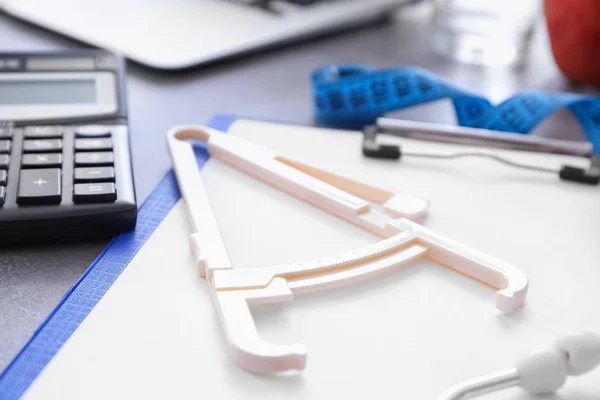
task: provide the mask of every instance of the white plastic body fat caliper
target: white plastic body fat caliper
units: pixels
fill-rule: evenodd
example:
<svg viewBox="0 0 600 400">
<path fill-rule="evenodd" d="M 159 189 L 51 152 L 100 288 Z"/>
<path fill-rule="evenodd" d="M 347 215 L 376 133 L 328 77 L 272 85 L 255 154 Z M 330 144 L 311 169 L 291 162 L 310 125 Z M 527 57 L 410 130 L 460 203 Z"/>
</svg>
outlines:
<svg viewBox="0 0 600 400">
<path fill-rule="evenodd" d="M 168 133 L 168 144 L 181 193 L 186 205 L 192 231 L 190 241 L 201 275 L 205 277 L 212 289 L 213 297 L 233 359 L 243 368 L 257 373 L 277 373 L 292 370 L 303 370 L 306 362 L 306 350 L 302 344 L 283 345 L 268 343 L 258 335 L 249 306 L 254 304 L 289 301 L 297 294 L 321 289 L 325 289 L 381 275 L 424 258 L 434 261 L 497 289 L 496 307 L 507 314 L 518 308 L 524 303 L 528 287 L 528 279 L 522 271 L 512 265 L 453 241 L 415 222 L 424 219 L 430 205 L 426 200 L 406 194 L 393 193 L 278 156 L 271 151 L 254 145 L 244 140 L 201 126 L 184 126 L 174 128 Z M 262 268 L 236 269 L 232 266 L 205 191 L 191 144 L 188 140 L 205 141 L 211 156 L 375 234 L 385 239 L 378 243 L 340 255 L 318 260 Z M 382 206 L 375 210 L 370 201 Z"/>
</svg>

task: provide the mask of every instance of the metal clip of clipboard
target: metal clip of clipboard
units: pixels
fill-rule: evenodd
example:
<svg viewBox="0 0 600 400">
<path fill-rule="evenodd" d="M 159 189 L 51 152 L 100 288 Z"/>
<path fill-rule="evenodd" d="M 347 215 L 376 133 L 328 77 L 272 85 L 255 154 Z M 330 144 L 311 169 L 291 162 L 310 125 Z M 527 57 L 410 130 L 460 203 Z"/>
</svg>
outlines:
<svg viewBox="0 0 600 400">
<path fill-rule="evenodd" d="M 399 159 L 404 156 L 411 157 L 421 157 L 441 159 L 451 159 L 465 157 L 482 157 L 491 159 L 516 168 L 556 174 L 563 180 L 596 185 L 600 183 L 600 156 L 593 154 L 593 145 L 588 142 L 582 142 L 552 139 L 529 135 L 519 135 L 486 129 L 447 125 L 381 117 L 376 120 L 376 124 L 365 129 L 362 150 L 365 157 L 388 159 Z M 506 149 L 567 155 L 587 158 L 591 160 L 589 168 L 581 168 L 576 166 L 566 165 L 556 168 L 528 163 L 524 163 L 501 155 L 489 150 L 489 148 Z M 406 150 L 397 145 L 379 144 L 376 137 L 381 134 L 446 143 L 469 145 L 474 149 L 447 151 L 443 152 Z"/>
</svg>

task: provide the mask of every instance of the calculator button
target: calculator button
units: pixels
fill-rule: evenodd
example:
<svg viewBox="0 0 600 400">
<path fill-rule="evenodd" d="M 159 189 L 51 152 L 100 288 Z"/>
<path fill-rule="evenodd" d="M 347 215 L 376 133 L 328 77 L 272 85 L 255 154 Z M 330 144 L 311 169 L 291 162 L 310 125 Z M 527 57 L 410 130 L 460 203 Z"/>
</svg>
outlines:
<svg viewBox="0 0 600 400">
<path fill-rule="evenodd" d="M 11 127 L 0 127 L 0 139 L 9 139 L 12 137 L 14 129 Z"/>
<path fill-rule="evenodd" d="M 62 127 L 58 126 L 30 126 L 25 128 L 24 134 L 25 138 L 62 138 Z"/>
<path fill-rule="evenodd" d="M 111 138 L 86 138 L 84 139 L 75 139 L 75 150 L 83 151 L 87 151 L 92 150 L 92 151 L 105 150 L 112 150 L 112 142 Z"/>
<path fill-rule="evenodd" d="M 6 170 L 0 170 L 0 186 L 6 186 L 7 184 L 7 180 L 8 174 Z"/>
<path fill-rule="evenodd" d="M 90 137 L 98 138 L 111 137 L 111 132 L 108 127 L 97 125 L 90 125 L 88 126 L 77 127 L 75 130 L 75 136 L 79 138 L 80 137 L 84 137 L 92 138 Z"/>
<path fill-rule="evenodd" d="M 56 204 L 61 202 L 61 173 L 60 169 L 26 169 L 20 171 L 19 186 L 17 200 L 17 204 Z"/>
<path fill-rule="evenodd" d="M 2 206 L 3 205 L 5 201 L 6 193 L 5 187 L 1 186 L 0 187 L 0 206 Z"/>
<path fill-rule="evenodd" d="M 11 141 L 9 140 L 0 140 L 0 153 L 10 153 L 11 147 Z"/>
<path fill-rule="evenodd" d="M 103 165 L 113 165 L 113 152 L 86 152 L 84 153 L 75 153 L 75 162 L 76 166 Z"/>
<path fill-rule="evenodd" d="M 39 139 L 37 140 L 25 140 L 23 143 L 23 152 L 49 152 L 60 151 L 62 148 L 62 139 Z"/>
<path fill-rule="evenodd" d="M 113 167 L 89 167 L 87 168 L 75 168 L 74 173 L 74 178 L 76 183 L 83 182 L 107 182 L 115 180 L 115 175 Z"/>
<path fill-rule="evenodd" d="M 9 155 L 4 154 L 0 154 L 0 170 L 4 169 L 8 169 L 9 163 L 10 158 Z"/>
<path fill-rule="evenodd" d="M 74 184 L 74 190 L 73 201 L 77 203 L 86 202 L 102 202 L 115 201 L 117 197 L 114 183 L 93 183 L 89 184 L 86 183 L 82 184 Z"/>
<path fill-rule="evenodd" d="M 22 157 L 22 167 L 26 168 L 51 167 L 60 167 L 62 163 L 62 153 L 41 153 L 39 154 L 24 154 Z"/>
</svg>

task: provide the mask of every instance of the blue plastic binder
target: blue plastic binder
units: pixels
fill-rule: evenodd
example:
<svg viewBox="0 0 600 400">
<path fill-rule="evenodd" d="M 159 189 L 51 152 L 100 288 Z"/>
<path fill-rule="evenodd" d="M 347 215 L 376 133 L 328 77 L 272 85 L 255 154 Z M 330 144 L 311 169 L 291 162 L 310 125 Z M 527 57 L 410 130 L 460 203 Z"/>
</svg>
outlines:
<svg viewBox="0 0 600 400">
<path fill-rule="evenodd" d="M 179 199 L 180 195 L 174 174 L 171 170 L 161 181 L 139 209 L 136 228 L 131 232 L 115 237 L 92 263 L 83 275 L 65 295 L 56 307 L 34 333 L 26 344 L 0 375 L 0 400 L 18 399 L 27 389 L 104 295 L 134 257 Z M 238 117 L 226 115 L 217 115 L 209 121 L 208 126 L 225 132 Z M 198 164 L 202 165 L 208 158 L 206 150 L 199 148 L 196 152 Z"/>
</svg>

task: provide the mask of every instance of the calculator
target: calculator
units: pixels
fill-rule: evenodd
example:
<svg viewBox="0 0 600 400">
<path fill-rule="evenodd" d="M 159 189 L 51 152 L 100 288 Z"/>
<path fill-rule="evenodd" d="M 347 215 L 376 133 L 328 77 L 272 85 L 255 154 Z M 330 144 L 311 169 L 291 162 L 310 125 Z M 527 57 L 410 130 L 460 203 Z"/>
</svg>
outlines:
<svg viewBox="0 0 600 400">
<path fill-rule="evenodd" d="M 0 53 L 0 243 L 27 241 L 42 239 L 78 238 L 90 236 L 112 235 L 133 229 L 136 223 L 137 209 L 130 151 L 129 132 L 125 92 L 125 64 L 122 58 L 102 50 L 76 50 L 59 53 Z"/>
</svg>

